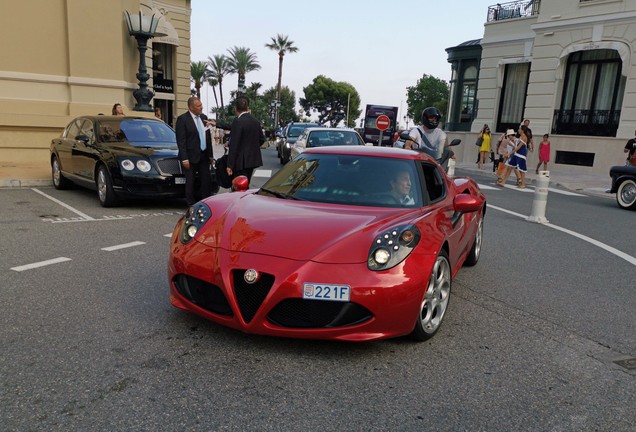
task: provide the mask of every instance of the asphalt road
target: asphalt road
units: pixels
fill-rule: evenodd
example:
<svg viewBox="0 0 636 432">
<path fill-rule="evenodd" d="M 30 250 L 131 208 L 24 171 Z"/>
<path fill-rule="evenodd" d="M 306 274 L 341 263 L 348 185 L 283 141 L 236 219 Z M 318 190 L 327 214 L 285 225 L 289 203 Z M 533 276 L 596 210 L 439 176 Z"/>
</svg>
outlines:
<svg viewBox="0 0 636 432">
<path fill-rule="evenodd" d="M 615 362 L 636 358 L 635 282 L 636 250 L 633 233 L 634 212 L 623 211 L 610 199 L 550 191 L 547 211 L 548 225 L 526 222 L 532 206 L 533 193 L 494 188 L 494 179 L 487 174 L 476 177 L 489 199 L 482 256 L 478 266 L 461 270 L 453 285 L 449 310 L 439 333 L 429 342 L 417 344 L 406 338 L 357 344 L 283 339 L 248 335 L 216 325 L 169 306 L 166 268 L 168 237 L 185 206 L 182 202 L 136 202 L 114 209 L 101 209 L 93 192 L 80 190 L 58 191 L 52 188 L 0 189 L 0 430 L 7 431 L 305 430 L 346 431 L 388 430 L 633 431 L 636 424 L 636 372 Z M 264 150 L 265 165 L 257 176 L 279 168 L 274 148 Z M 261 186 L 266 177 L 256 177 L 251 184 Z M 60 262 L 35 267 L 53 258 Z"/>
</svg>

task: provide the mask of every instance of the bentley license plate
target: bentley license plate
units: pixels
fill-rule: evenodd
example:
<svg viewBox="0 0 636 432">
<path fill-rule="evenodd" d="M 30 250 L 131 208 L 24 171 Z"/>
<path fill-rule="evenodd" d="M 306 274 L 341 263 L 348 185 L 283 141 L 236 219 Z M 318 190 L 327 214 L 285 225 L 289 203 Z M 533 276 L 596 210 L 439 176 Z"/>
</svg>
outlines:
<svg viewBox="0 0 636 432">
<path fill-rule="evenodd" d="M 348 302 L 350 299 L 350 295 L 351 287 L 347 285 L 319 284 L 320 283 L 305 283 L 303 287 L 303 299 L 337 301 Z"/>
<path fill-rule="evenodd" d="M 186 180 L 185 177 L 175 177 L 175 184 L 185 184 Z"/>
</svg>

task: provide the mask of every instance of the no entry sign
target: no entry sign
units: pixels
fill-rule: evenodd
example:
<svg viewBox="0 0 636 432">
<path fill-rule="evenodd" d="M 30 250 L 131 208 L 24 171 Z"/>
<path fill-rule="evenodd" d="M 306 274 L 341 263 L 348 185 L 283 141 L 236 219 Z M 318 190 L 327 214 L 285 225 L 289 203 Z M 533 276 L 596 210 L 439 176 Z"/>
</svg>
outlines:
<svg viewBox="0 0 636 432">
<path fill-rule="evenodd" d="M 390 124 L 390 120 L 388 116 L 384 115 L 380 115 L 376 120 L 376 128 L 381 131 L 383 131 L 389 128 Z"/>
</svg>

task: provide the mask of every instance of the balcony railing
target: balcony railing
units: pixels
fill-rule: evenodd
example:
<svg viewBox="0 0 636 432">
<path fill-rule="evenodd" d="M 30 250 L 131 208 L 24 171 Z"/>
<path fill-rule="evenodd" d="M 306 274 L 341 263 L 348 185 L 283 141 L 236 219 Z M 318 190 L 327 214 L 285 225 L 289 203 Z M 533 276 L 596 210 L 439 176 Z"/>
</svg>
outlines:
<svg viewBox="0 0 636 432">
<path fill-rule="evenodd" d="M 522 1 L 518 1 L 503 3 L 499 3 L 488 8 L 487 22 L 497 21 L 516 18 L 527 17 L 539 14 L 540 6 L 540 0 L 526 0 Z"/>
<path fill-rule="evenodd" d="M 602 136 L 615 137 L 619 125 L 621 110 L 555 110 L 554 113 L 552 133 L 555 134 L 593 136 Z"/>
</svg>

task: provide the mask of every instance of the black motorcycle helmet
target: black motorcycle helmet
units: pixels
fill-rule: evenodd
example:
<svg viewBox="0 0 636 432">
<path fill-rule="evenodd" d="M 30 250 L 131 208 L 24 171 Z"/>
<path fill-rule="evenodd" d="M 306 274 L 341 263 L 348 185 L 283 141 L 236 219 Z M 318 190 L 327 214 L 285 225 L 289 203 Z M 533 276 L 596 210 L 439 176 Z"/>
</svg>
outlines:
<svg viewBox="0 0 636 432">
<path fill-rule="evenodd" d="M 442 116 L 440 112 L 437 108 L 433 107 L 428 107 L 423 110 L 421 117 L 421 123 L 429 129 L 435 129 L 439 124 L 439 122 Z M 429 117 L 435 117 L 434 121 L 429 120 Z"/>
</svg>

